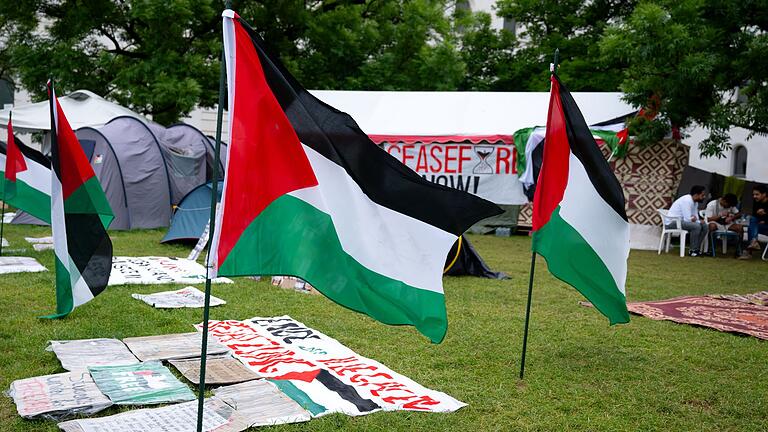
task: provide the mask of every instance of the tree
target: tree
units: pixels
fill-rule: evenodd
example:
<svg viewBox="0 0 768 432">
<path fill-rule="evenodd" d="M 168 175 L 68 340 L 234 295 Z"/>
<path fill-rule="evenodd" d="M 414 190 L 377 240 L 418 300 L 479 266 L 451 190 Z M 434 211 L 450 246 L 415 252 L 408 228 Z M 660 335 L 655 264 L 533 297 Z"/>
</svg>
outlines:
<svg viewBox="0 0 768 432">
<path fill-rule="evenodd" d="M 768 10 L 767 2 L 750 0 L 735 1 L 701 0 L 656 0 L 639 4 L 630 16 L 610 27 L 600 42 L 603 60 L 622 72 L 621 90 L 625 92 L 627 101 L 638 107 L 654 106 L 660 114 L 653 122 L 642 121 L 632 125 L 644 142 L 657 142 L 671 127 L 684 128 L 696 123 L 710 129 L 710 137 L 699 145 L 704 155 L 720 155 L 730 147 L 727 131 L 731 126 L 738 126 L 760 134 L 768 133 Z"/>
<path fill-rule="evenodd" d="M 560 75 L 571 91 L 616 91 L 622 78 L 621 71 L 601 62 L 598 42 L 609 24 L 631 13 L 636 2 L 631 0 L 595 0 L 586 2 L 581 0 L 498 0 L 497 5 L 498 14 L 508 19 L 514 19 L 520 28 L 514 53 L 499 67 L 497 89 L 516 91 L 546 91 L 549 87 L 549 68 L 555 49 L 560 49 Z"/>
<path fill-rule="evenodd" d="M 55 77 L 60 94 L 80 88 L 86 88 L 146 115 L 163 124 L 175 122 L 196 106 L 211 107 L 217 102 L 221 35 L 221 11 L 223 2 L 210 0 L 18 0 L 0 4 L 0 71 L 28 90 L 37 99 L 45 98 L 45 83 L 48 77 Z M 326 89 L 407 90 L 455 90 L 466 81 L 466 65 L 460 52 L 463 30 L 450 11 L 456 5 L 453 0 L 242 0 L 232 6 L 247 20 L 307 88 Z"/>
</svg>

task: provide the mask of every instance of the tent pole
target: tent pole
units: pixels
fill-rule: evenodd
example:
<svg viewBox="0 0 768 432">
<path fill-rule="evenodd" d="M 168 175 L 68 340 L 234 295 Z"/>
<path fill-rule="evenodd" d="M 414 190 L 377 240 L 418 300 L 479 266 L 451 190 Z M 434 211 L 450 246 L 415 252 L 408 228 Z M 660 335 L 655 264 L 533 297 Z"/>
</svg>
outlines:
<svg viewBox="0 0 768 432">
<path fill-rule="evenodd" d="M 203 432 L 203 413 L 205 394 L 205 385 L 208 335 L 211 288 L 210 270 L 212 257 L 215 252 L 211 250 L 209 245 L 209 250 L 206 259 L 206 274 L 202 337 L 200 373 L 198 393 L 197 432 Z M 214 157 L 211 202 L 211 206 L 209 224 L 209 232 L 213 234 L 215 227 L 217 199 L 218 197 L 218 183 L 222 126 L 223 108 L 225 101 L 225 90 L 226 76 L 225 53 L 222 48 L 220 64 L 220 79 L 216 134 L 216 140 L 214 152 Z M 230 8 L 230 1 L 226 1 L 226 8 Z"/>
</svg>

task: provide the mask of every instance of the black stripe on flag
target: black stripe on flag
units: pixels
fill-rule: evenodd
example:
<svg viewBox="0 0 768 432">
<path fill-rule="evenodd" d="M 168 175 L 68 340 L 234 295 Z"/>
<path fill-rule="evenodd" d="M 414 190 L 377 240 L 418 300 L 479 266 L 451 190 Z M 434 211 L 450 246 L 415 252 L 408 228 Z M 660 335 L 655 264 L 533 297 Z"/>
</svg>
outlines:
<svg viewBox="0 0 768 432">
<path fill-rule="evenodd" d="M 324 369 L 321 369 L 315 379 L 316 379 L 330 390 L 336 393 L 343 399 L 353 404 L 361 412 L 369 412 L 380 408 L 380 406 L 371 400 L 362 398 L 356 390 L 351 386 L 344 383 Z"/>
<path fill-rule="evenodd" d="M 324 103 L 310 94 L 285 68 L 276 56 L 269 55 L 265 43 L 245 21 L 239 20 L 249 34 L 259 57 L 267 82 L 297 134 L 301 142 L 342 167 L 370 199 L 378 204 L 459 236 L 478 220 L 503 213 L 497 205 L 471 194 L 427 181 L 379 147 L 362 131 L 352 117 Z"/>
<path fill-rule="evenodd" d="M 14 135 L 14 141 L 18 148 L 25 158 L 32 160 L 45 167 L 50 169 L 50 160 L 46 157 L 40 152 L 27 146 L 20 140 Z M 4 141 L 0 141 L 0 152 L 7 155 L 7 145 Z"/>
<path fill-rule="evenodd" d="M 70 257 L 88 286 L 94 297 L 103 291 L 107 286 L 110 276 L 113 251 L 113 246 L 98 214 L 93 213 L 79 214 L 65 213 L 65 218 L 67 238 L 67 244 Z"/>
<path fill-rule="evenodd" d="M 582 163 L 588 175 L 591 182 L 604 201 L 612 208 L 626 221 L 625 200 L 622 188 L 600 150 L 579 109 L 571 94 L 555 74 L 555 77 L 559 84 L 561 98 L 569 144 L 571 151 Z"/>
</svg>

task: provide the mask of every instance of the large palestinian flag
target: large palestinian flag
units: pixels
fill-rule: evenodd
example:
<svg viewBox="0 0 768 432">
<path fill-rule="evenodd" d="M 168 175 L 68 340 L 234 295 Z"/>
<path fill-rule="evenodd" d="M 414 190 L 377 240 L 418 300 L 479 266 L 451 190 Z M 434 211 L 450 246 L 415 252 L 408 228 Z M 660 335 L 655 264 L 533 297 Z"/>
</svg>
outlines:
<svg viewBox="0 0 768 432">
<path fill-rule="evenodd" d="M 7 143 L 0 156 L 0 168 L 3 172 L 0 176 L 3 200 L 8 204 L 25 211 L 35 217 L 49 223 L 51 219 L 51 182 L 50 161 L 39 152 L 15 140 L 11 121 L 9 118 Z"/>
<path fill-rule="evenodd" d="M 51 110 L 51 147 L 52 151 L 51 206 L 52 210 L 51 221 L 54 240 L 56 281 L 57 313 L 46 318 L 58 318 L 66 316 L 76 307 L 86 303 L 106 288 L 111 271 L 112 245 L 106 229 L 114 217 L 105 195 L 80 144 L 70 126 L 56 98 L 53 84 L 49 82 L 49 95 Z"/>
<path fill-rule="evenodd" d="M 224 11 L 224 36 L 229 92 L 230 140 L 221 209 L 217 219 L 212 247 L 215 272 L 220 276 L 259 275 L 292 275 L 305 279 L 333 301 L 388 324 L 412 324 L 434 342 L 441 342 L 448 327 L 441 277 L 447 254 L 455 240 L 474 222 L 502 212 L 496 205 L 466 193 L 428 182 L 375 145 L 350 117 L 310 95 L 286 70 L 277 58 L 267 54 L 262 39 L 231 10 Z"/>
<path fill-rule="evenodd" d="M 625 212 L 625 202 L 621 186 L 607 164 L 570 93 L 553 73 L 543 160 L 533 204 L 533 250 L 544 257 L 552 274 L 579 290 L 597 309 L 609 318 L 611 324 L 629 322 L 629 317 L 626 305 L 625 286 L 629 248 L 629 226 Z"/>
</svg>

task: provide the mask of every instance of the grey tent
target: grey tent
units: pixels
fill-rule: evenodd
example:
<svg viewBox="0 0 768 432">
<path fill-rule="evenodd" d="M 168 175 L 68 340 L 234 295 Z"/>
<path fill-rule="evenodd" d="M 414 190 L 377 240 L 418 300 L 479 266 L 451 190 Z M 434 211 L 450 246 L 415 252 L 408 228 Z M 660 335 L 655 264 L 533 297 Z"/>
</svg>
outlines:
<svg viewBox="0 0 768 432">
<path fill-rule="evenodd" d="M 120 230 L 142 228 L 156 228 L 169 226 L 173 206 L 177 205 L 186 194 L 196 187 L 205 183 L 212 170 L 208 160 L 213 151 L 208 138 L 192 126 L 179 124 L 169 128 L 150 122 L 144 122 L 134 117 L 122 116 L 113 119 L 100 128 L 84 127 L 77 130 L 76 134 L 107 196 L 115 216 L 110 228 Z M 12 223 L 41 223 L 27 214 L 19 213 Z"/>
</svg>

